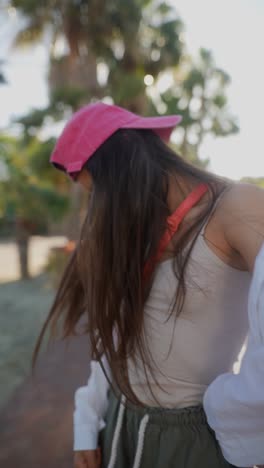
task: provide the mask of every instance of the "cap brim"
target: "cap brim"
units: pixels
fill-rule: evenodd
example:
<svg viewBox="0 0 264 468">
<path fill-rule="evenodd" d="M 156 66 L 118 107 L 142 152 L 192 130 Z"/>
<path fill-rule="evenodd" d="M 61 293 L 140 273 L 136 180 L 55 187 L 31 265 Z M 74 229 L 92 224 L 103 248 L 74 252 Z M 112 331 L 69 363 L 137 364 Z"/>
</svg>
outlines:
<svg viewBox="0 0 264 468">
<path fill-rule="evenodd" d="M 128 123 L 124 124 L 123 128 L 146 129 L 150 129 L 154 131 L 163 139 L 168 140 L 173 130 L 182 120 L 182 116 L 178 115 L 170 115 L 168 116 L 146 117 L 139 117 Z"/>
</svg>

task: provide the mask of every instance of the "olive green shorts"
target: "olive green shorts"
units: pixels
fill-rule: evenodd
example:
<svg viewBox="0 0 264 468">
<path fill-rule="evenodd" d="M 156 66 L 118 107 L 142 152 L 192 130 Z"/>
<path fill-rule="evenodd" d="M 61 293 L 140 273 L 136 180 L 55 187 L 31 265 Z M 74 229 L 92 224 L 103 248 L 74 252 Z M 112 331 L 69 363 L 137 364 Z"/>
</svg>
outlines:
<svg viewBox="0 0 264 468">
<path fill-rule="evenodd" d="M 102 450 L 102 468 L 222 468 L 233 467 L 223 457 L 221 450 L 213 432 L 209 426 L 202 406 L 183 408 L 185 409 L 142 408 L 134 405 L 123 403 L 110 391 L 109 404 L 106 416 L 106 427 L 99 434 L 99 444 Z"/>
</svg>

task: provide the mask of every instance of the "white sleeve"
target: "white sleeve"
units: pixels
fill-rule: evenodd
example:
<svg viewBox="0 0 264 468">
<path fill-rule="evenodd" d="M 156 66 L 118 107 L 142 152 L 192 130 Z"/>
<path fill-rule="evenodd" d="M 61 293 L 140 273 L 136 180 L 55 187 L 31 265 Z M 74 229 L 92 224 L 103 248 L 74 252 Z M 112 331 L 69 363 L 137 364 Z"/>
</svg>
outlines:
<svg viewBox="0 0 264 468">
<path fill-rule="evenodd" d="M 91 373 L 86 386 L 81 387 L 76 391 L 75 396 L 74 425 L 74 451 L 96 449 L 98 445 L 98 433 L 105 425 L 104 418 L 106 413 L 108 402 L 108 394 L 109 384 L 102 370 L 99 362 L 91 361 Z M 105 358 L 103 356 L 102 360 L 108 376 L 110 376 L 109 367 Z"/>
<path fill-rule="evenodd" d="M 209 424 L 215 432 L 225 458 L 232 464 L 243 467 L 264 464 L 264 247 L 259 254 L 255 265 L 253 278 L 250 289 L 248 308 L 250 329 L 247 348 L 243 358 L 239 374 L 226 373 L 216 378 L 208 388 L 204 396 L 204 407 Z"/>
</svg>

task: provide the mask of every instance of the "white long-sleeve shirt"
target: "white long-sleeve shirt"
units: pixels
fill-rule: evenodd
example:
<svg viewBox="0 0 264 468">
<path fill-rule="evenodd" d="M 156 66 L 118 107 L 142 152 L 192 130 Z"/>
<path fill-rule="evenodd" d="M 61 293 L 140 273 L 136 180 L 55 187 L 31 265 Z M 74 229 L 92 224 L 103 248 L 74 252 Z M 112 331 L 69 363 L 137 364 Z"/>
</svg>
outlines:
<svg viewBox="0 0 264 468">
<path fill-rule="evenodd" d="M 228 373 L 220 375 L 208 387 L 204 396 L 204 408 L 210 425 L 215 432 L 225 457 L 229 462 L 237 466 L 250 466 L 264 463 L 264 243 L 256 259 L 248 300 L 249 330 L 249 336 L 247 349 L 243 359 L 239 374 Z M 109 386 L 98 362 L 91 362 L 91 374 L 87 386 L 77 390 L 75 397 L 74 428 L 74 450 L 82 450 L 93 449 L 97 447 L 99 430 L 104 427 L 104 418 L 108 402 L 107 394 Z"/>
<path fill-rule="evenodd" d="M 257 257 L 255 263 L 248 301 L 249 329 L 248 345 L 238 374 L 226 373 L 219 376 L 214 380 L 205 392 L 203 403 L 209 424 L 215 432 L 225 458 L 231 463 L 237 466 L 248 466 L 264 464 L 264 243 Z"/>
<path fill-rule="evenodd" d="M 80 388 L 76 391 L 75 396 L 74 427 L 74 451 L 96 449 L 98 445 L 98 432 L 105 426 L 104 417 L 107 409 L 108 401 L 108 396 L 107 394 L 109 386 L 108 382 L 100 366 L 99 362 L 91 361 L 91 370 L 90 377 L 86 386 Z M 108 364 L 104 356 L 103 359 L 102 357 L 103 363 L 108 376 L 110 376 L 110 372 Z"/>
</svg>

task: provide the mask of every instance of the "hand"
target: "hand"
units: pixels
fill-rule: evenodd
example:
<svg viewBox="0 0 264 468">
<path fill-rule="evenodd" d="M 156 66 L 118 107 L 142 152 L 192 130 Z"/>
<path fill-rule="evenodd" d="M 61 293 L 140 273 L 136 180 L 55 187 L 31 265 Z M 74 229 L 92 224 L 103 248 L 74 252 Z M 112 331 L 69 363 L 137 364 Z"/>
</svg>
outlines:
<svg viewBox="0 0 264 468">
<path fill-rule="evenodd" d="M 101 466 L 101 450 L 102 449 L 98 448 L 94 450 L 75 451 L 74 454 L 74 468 L 100 468 Z"/>
</svg>

